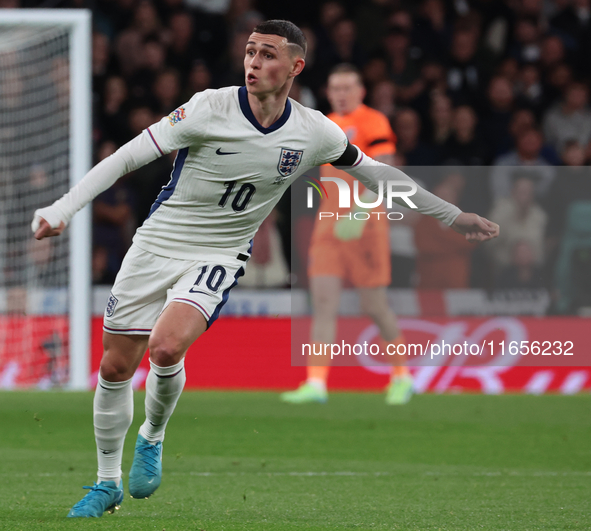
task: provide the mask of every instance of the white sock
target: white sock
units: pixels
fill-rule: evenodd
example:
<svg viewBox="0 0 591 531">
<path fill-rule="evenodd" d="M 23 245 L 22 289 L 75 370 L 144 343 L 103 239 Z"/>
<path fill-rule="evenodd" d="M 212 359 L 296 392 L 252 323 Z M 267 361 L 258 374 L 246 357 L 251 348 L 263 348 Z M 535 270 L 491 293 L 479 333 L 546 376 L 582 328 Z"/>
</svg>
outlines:
<svg viewBox="0 0 591 531">
<path fill-rule="evenodd" d="M 326 392 L 327 388 L 326 387 L 326 383 L 323 379 L 319 378 L 315 378 L 313 377 L 307 379 L 307 383 L 318 391 L 321 392 Z"/>
<path fill-rule="evenodd" d="M 119 485 L 122 471 L 121 470 L 122 454 L 125 437 L 133 418 L 133 395 L 131 379 L 123 382 L 108 382 L 99 375 L 98 382 L 94 398 L 93 411 L 95 440 L 97 445 L 98 467 L 98 482 L 105 481 L 115 481 Z"/>
<path fill-rule="evenodd" d="M 146 394 L 145 405 L 146 419 L 139 431 L 140 435 L 153 444 L 164 440 L 164 434 L 166 426 L 173 412 L 184 387 L 186 379 L 184 359 L 175 365 L 168 367 L 159 367 L 150 360 L 151 367 L 146 380 Z"/>
</svg>

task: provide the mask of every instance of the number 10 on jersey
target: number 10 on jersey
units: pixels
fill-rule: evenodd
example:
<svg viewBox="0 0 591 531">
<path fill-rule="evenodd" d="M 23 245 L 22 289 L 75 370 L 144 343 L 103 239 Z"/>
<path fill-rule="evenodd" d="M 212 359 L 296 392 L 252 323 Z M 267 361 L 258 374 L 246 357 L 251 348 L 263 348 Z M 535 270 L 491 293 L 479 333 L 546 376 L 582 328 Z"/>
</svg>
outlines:
<svg viewBox="0 0 591 531">
<path fill-rule="evenodd" d="M 256 191 L 256 187 L 250 183 L 244 183 L 236 192 L 231 203 L 231 206 L 235 212 L 241 212 L 245 210 L 252 197 Z M 236 181 L 226 181 L 224 185 L 226 189 L 219 202 L 218 205 L 223 208 L 225 207 L 229 199 L 232 194 L 237 183 Z"/>
</svg>

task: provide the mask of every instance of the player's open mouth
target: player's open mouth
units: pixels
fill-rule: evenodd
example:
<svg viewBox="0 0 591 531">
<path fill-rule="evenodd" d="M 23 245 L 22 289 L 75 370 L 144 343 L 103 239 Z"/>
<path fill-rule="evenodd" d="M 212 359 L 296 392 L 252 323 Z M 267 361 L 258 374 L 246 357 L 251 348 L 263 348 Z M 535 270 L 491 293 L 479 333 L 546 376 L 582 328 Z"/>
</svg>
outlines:
<svg viewBox="0 0 591 531">
<path fill-rule="evenodd" d="M 248 74 L 247 76 L 247 80 L 249 83 L 253 83 L 257 81 L 257 77 L 252 74 Z"/>
</svg>

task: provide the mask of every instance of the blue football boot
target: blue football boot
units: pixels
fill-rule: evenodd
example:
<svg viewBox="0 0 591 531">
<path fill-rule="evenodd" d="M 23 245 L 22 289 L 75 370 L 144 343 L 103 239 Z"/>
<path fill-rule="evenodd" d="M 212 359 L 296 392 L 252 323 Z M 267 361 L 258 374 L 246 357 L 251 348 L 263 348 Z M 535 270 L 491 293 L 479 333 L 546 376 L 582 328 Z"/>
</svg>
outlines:
<svg viewBox="0 0 591 531">
<path fill-rule="evenodd" d="M 162 442 L 158 442 L 154 445 L 150 443 L 139 434 L 136 443 L 133 463 L 129 475 L 129 491 L 132 498 L 147 498 L 154 493 L 161 483 L 162 473 Z"/>
<path fill-rule="evenodd" d="M 95 483 L 92 487 L 86 486 L 82 488 L 91 490 L 83 499 L 73 506 L 67 516 L 70 517 L 81 517 L 85 518 L 94 517 L 101 517 L 106 510 L 111 514 L 120 507 L 122 502 L 124 493 L 122 480 L 118 487 L 114 481 L 104 481 L 100 483 Z"/>
</svg>

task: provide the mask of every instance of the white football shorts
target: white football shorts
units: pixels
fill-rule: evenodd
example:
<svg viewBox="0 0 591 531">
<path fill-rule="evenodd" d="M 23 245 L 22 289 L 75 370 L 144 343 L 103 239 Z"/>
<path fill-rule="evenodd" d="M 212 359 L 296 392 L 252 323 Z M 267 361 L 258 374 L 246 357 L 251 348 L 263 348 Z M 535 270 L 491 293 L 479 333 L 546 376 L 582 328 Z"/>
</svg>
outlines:
<svg viewBox="0 0 591 531">
<path fill-rule="evenodd" d="M 149 335 L 160 314 L 173 301 L 193 306 L 204 315 L 209 327 L 218 317 L 221 309 L 227 300 L 231 289 L 237 284 L 238 278 L 244 274 L 244 268 L 249 256 L 242 253 L 232 256 L 214 254 L 216 250 L 212 249 L 194 261 L 163 257 L 144 250 L 133 244 L 127 253 L 117 276 L 105 309 L 103 329 L 107 332 L 115 334 L 138 335 Z"/>
</svg>

